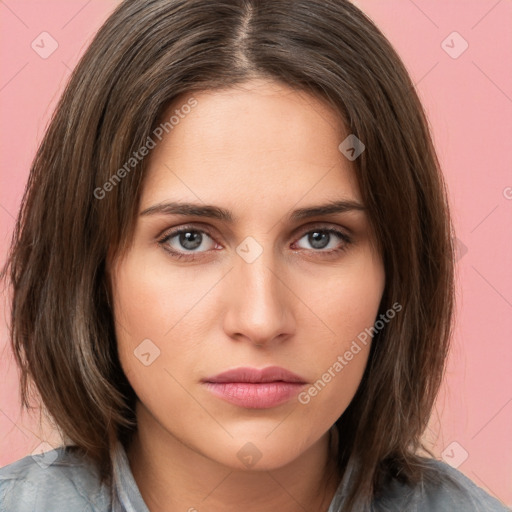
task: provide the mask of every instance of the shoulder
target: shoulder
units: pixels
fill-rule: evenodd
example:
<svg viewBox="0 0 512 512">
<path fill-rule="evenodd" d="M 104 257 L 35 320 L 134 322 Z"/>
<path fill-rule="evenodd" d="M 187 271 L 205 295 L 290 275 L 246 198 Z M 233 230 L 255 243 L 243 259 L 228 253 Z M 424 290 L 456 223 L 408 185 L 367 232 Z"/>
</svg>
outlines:
<svg viewBox="0 0 512 512">
<path fill-rule="evenodd" d="M 84 459 L 70 447 L 60 447 L 37 455 L 29 455 L 4 467 L 0 468 L 0 508 L 2 512 L 31 512 L 37 510 L 51 510 L 57 512 L 73 510 L 77 512 L 96 511 L 109 511 L 109 494 L 105 486 L 100 486 L 98 472 L 92 464 Z"/>
<path fill-rule="evenodd" d="M 411 512 L 452 512 L 456 511 L 473 512 L 510 512 L 510 509 L 477 485 L 460 471 L 439 460 L 424 458 L 426 469 L 424 479 L 414 487 L 393 480 L 383 491 L 376 500 L 374 508 L 375 512 L 407 510 Z"/>
</svg>

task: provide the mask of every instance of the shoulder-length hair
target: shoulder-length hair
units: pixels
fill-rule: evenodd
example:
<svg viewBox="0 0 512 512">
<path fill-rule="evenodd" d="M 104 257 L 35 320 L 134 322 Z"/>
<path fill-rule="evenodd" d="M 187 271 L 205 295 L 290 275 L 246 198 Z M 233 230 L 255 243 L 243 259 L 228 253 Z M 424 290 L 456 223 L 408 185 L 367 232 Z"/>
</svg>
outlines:
<svg viewBox="0 0 512 512">
<path fill-rule="evenodd" d="M 255 77 L 269 78 L 323 99 L 336 111 L 348 131 L 364 143 L 366 150 L 353 162 L 362 197 L 384 261 L 386 280 L 379 315 L 396 303 L 403 307 L 398 315 L 374 336 L 368 363 L 357 393 L 336 424 L 341 434 L 337 460 L 342 471 L 351 459 L 360 461 L 346 509 L 361 495 L 369 502 L 386 478 L 395 477 L 414 484 L 428 473 L 419 449 L 432 454 L 421 442 L 441 382 L 451 334 L 454 302 L 453 234 L 446 189 L 423 109 L 407 70 L 386 38 L 366 15 L 346 0 L 124 0 L 107 19 L 74 70 L 32 164 L 4 274 L 9 276 L 12 287 L 11 337 L 14 354 L 21 371 L 22 406 L 29 408 L 33 382 L 44 405 L 62 433 L 99 466 L 102 480 L 111 478 L 110 450 L 117 439 L 125 443 L 136 428 L 134 409 L 135 395 L 119 364 L 105 265 L 107 254 L 121 252 L 132 234 L 147 159 L 133 157 L 154 132 L 171 102 L 180 94 L 225 89 Z"/>
</svg>

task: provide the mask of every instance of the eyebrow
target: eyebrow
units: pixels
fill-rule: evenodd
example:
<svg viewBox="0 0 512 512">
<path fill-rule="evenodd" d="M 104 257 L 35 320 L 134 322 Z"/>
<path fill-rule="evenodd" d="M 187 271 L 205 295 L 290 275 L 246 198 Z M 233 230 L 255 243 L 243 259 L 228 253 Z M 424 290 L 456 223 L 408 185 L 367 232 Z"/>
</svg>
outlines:
<svg viewBox="0 0 512 512">
<path fill-rule="evenodd" d="M 157 204 L 147 208 L 140 213 L 140 216 L 145 216 L 158 214 L 163 215 L 172 215 L 195 216 L 211 218 L 230 223 L 234 223 L 236 219 L 230 211 L 216 206 L 191 203 L 177 202 L 166 202 Z M 357 201 L 353 200 L 334 200 L 323 204 L 297 209 L 291 212 L 288 216 L 288 220 L 293 221 L 301 220 L 307 218 L 324 215 L 330 215 L 352 211 L 363 211 L 367 208 Z"/>
</svg>

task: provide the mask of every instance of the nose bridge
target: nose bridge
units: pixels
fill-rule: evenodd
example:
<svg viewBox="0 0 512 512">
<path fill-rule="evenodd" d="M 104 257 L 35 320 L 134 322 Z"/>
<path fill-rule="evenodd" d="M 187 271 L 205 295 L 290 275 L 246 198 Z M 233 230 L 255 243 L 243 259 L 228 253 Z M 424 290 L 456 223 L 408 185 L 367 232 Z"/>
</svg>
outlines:
<svg viewBox="0 0 512 512">
<path fill-rule="evenodd" d="M 276 264 L 272 247 L 263 247 L 262 243 L 259 250 L 253 242 L 249 241 L 247 246 L 240 244 L 238 249 L 250 249 L 236 258 L 232 276 L 232 288 L 230 293 L 228 320 L 225 328 L 233 334 L 241 334 L 260 344 L 270 340 L 279 335 L 289 331 L 291 327 L 290 321 L 291 317 L 285 286 L 281 281 L 282 278 L 276 270 Z M 251 258 L 246 256 L 252 252 Z"/>
<path fill-rule="evenodd" d="M 274 260 L 272 248 L 266 247 L 264 251 L 253 261 L 246 261 L 241 257 L 235 266 L 235 273 L 237 281 L 240 285 L 239 291 L 243 295 L 239 296 L 240 303 L 252 304 L 251 311 L 262 314 L 267 310 L 274 308 L 281 302 L 278 297 L 281 293 L 280 288 L 282 285 L 275 269 L 276 265 Z"/>
</svg>

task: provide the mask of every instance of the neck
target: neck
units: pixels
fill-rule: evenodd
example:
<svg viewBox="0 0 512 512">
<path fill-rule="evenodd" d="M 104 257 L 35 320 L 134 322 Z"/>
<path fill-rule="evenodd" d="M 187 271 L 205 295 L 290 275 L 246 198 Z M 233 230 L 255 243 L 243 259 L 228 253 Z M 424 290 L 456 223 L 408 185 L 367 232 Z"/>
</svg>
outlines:
<svg viewBox="0 0 512 512">
<path fill-rule="evenodd" d="M 225 466 L 185 445 L 158 424 L 154 418 L 150 420 L 148 411 L 140 411 L 137 433 L 133 437 L 126 451 L 133 475 L 143 499 L 151 512 L 201 512 L 205 510 L 212 512 L 234 512 L 242 509 L 248 512 L 267 510 L 279 510 L 283 512 L 326 512 L 336 491 L 339 479 L 334 457 L 337 441 L 337 429 L 329 431 L 296 459 L 284 466 L 270 470 L 249 471 Z M 334 435 L 330 444 L 331 431 Z"/>
</svg>

